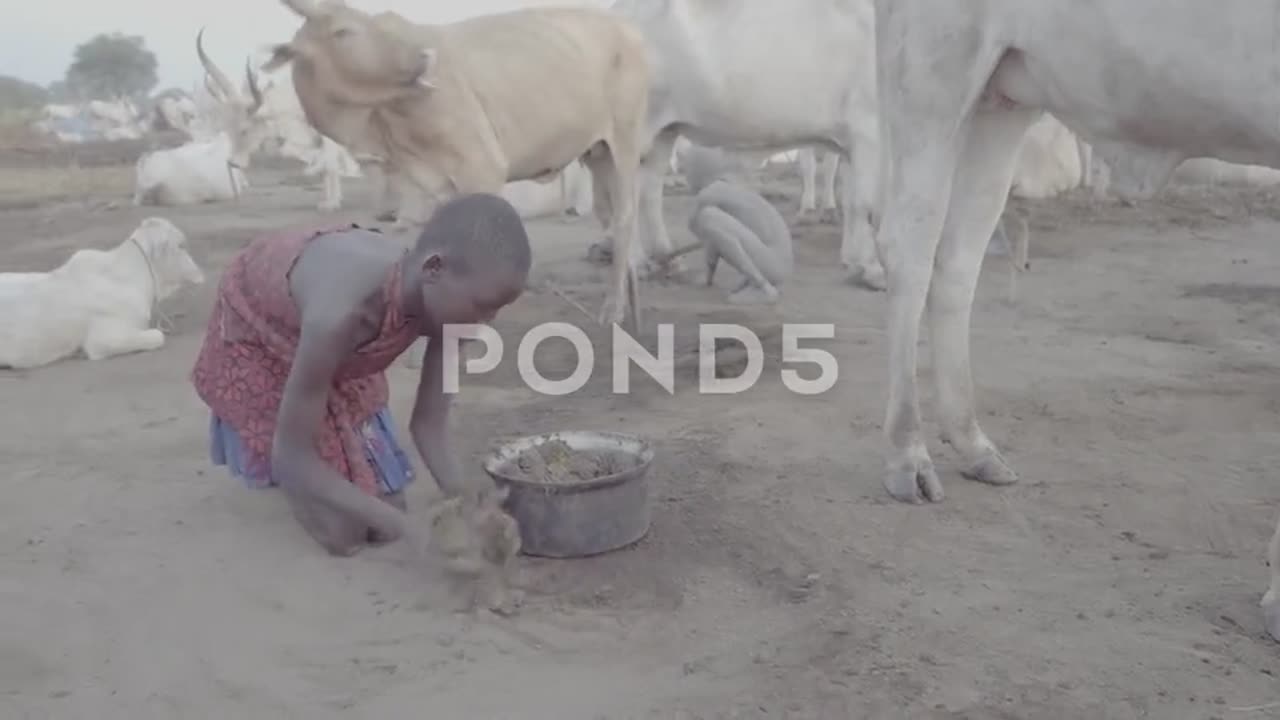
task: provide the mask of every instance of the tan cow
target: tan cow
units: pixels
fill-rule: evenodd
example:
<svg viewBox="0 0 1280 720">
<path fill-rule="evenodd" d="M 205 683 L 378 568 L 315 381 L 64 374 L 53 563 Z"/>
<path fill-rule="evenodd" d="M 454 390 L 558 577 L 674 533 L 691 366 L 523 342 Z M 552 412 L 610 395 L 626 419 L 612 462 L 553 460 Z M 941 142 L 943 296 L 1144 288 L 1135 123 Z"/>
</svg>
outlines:
<svg viewBox="0 0 1280 720">
<path fill-rule="evenodd" d="M 509 180 L 553 180 L 558 172 L 581 156 L 593 173 L 595 213 L 623 252 L 615 253 L 609 295 L 598 319 L 620 323 L 628 306 L 633 327 L 640 323 L 635 301 L 635 179 L 641 154 L 640 129 L 646 114 L 650 72 L 643 38 L 626 21 L 600 8 L 536 8 L 486 15 L 442 25 L 417 24 L 389 11 L 374 16 L 335 1 L 281 0 L 305 21 L 290 42 L 277 45 L 263 69 L 270 72 L 292 62 L 293 84 L 309 121 L 322 133 L 350 150 L 355 157 L 381 165 L 399 196 L 398 222 L 422 224 L 437 204 L 456 194 L 474 192 L 500 193 Z"/>
</svg>

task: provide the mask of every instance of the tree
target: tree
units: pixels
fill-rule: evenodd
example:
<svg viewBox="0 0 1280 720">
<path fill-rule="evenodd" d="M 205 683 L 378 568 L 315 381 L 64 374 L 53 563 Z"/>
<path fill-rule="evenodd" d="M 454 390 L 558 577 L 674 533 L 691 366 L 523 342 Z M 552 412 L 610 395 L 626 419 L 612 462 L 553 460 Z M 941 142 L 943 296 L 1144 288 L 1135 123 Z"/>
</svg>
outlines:
<svg viewBox="0 0 1280 720">
<path fill-rule="evenodd" d="M 66 84 L 73 93 L 87 98 L 109 100 L 144 97 L 158 82 L 156 57 L 145 45 L 142 36 L 127 36 L 120 33 L 98 35 L 76 47 L 73 60 L 66 74 Z"/>
<path fill-rule="evenodd" d="M 47 102 L 48 94 L 44 88 L 38 85 L 24 81 L 15 77 L 0 74 L 0 110 L 23 110 L 41 107 Z"/>
<path fill-rule="evenodd" d="M 46 88 L 49 100 L 56 103 L 66 103 L 73 102 L 77 99 L 71 88 L 65 80 L 51 82 Z"/>
</svg>

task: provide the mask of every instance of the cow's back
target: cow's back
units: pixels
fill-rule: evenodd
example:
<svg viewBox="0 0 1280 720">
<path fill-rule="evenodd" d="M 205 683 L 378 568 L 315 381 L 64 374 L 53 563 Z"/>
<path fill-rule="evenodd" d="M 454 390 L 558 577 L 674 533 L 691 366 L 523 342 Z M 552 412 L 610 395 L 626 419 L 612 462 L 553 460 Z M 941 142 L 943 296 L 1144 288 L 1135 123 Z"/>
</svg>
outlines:
<svg viewBox="0 0 1280 720">
<path fill-rule="evenodd" d="M 651 46 L 657 94 L 673 105 L 674 116 L 697 116 L 708 125 L 724 128 L 738 128 L 743 117 L 760 118 L 759 127 L 742 128 L 743 138 L 768 136 L 769 128 L 794 128 L 826 118 L 843 117 L 850 106 L 875 109 L 874 12 L 870 0 L 740 0 L 732 3 L 715 0 L 622 0 L 612 7 L 635 22 Z"/>
<path fill-rule="evenodd" d="M 585 145 L 601 140 L 616 115 L 643 111 L 648 88 L 648 69 L 643 38 L 629 23 L 607 11 L 588 8 L 551 8 L 514 11 L 474 18 L 434 29 L 439 49 L 439 72 L 455 80 L 479 102 L 510 165 L 511 178 L 529 177 L 562 167 L 581 155 Z M 556 167 L 536 167 L 535 159 L 556 158 Z"/>
</svg>

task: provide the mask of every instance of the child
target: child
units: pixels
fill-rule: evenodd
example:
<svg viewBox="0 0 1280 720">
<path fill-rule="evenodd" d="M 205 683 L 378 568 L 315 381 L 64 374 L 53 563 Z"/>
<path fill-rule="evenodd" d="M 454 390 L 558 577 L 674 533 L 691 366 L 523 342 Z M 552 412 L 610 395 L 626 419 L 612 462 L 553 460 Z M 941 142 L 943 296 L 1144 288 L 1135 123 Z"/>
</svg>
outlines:
<svg viewBox="0 0 1280 720">
<path fill-rule="evenodd" d="M 474 193 L 440 206 L 410 250 L 380 233 L 353 225 L 263 236 L 241 251 L 225 271 L 191 381 L 211 411 L 211 459 L 254 487 L 281 486 L 298 521 L 330 554 L 351 555 L 367 542 L 390 542 L 407 532 L 403 489 L 414 479 L 411 466 L 394 434 L 384 370 L 418 337 L 438 337 L 444 324 L 485 323 L 522 294 L 531 262 L 528 238 L 516 210 L 498 196 Z M 448 398 L 443 392 L 441 343 L 429 341 L 409 426 L 412 438 L 427 467 L 445 494 L 479 502 L 491 489 L 465 479 L 446 437 Z"/>
<path fill-rule="evenodd" d="M 723 259 L 745 276 L 742 282 L 729 296 L 728 301 L 734 304 L 775 303 L 781 296 L 777 288 L 793 271 L 792 235 L 784 219 L 770 203 L 757 193 L 727 180 L 728 166 L 721 149 L 692 145 L 684 157 L 685 173 L 696 204 L 688 226 L 705 248 L 707 273 L 706 284 L 711 285 L 719 261 Z"/>
</svg>

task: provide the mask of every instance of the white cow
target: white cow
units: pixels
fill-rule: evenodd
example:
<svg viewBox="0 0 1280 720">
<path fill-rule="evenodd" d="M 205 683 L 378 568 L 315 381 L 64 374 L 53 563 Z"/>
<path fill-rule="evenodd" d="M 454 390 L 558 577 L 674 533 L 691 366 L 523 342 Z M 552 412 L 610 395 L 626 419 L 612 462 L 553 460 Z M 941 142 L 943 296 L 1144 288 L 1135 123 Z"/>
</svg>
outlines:
<svg viewBox="0 0 1280 720">
<path fill-rule="evenodd" d="M 744 0 L 734 3 L 699 0 L 616 0 L 611 9 L 632 20 L 646 37 L 653 73 L 646 134 L 653 144 L 642 163 L 639 200 L 640 236 L 650 256 L 670 252 L 671 244 L 662 215 L 663 177 L 679 135 L 699 144 L 731 150 L 784 150 L 808 145 L 825 147 L 846 157 L 842 197 L 845 211 L 841 255 L 852 280 L 873 288 L 884 288 L 883 271 L 874 251 L 872 229 L 876 166 L 875 78 L 873 13 L 866 0 Z M 594 248 L 601 256 L 608 253 L 607 243 Z"/>
<path fill-rule="evenodd" d="M 86 104 L 85 110 L 94 128 L 107 140 L 117 140 L 138 139 L 144 136 L 144 131 L 141 117 L 135 105 L 126 98 L 113 101 L 92 100 Z"/>
<path fill-rule="evenodd" d="M 232 142 L 229 135 L 223 132 L 208 140 L 190 142 L 178 147 L 161 149 L 145 153 L 139 158 L 135 166 L 135 192 L 133 198 L 133 205 L 188 205 L 237 199 L 248 185 L 244 172 L 231 164 Z"/>
<path fill-rule="evenodd" d="M 1265 187 L 1280 184 L 1280 169 L 1262 165 L 1243 163 L 1233 163 L 1210 157 L 1193 157 L 1180 162 L 1167 184 L 1192 185 Z M 1134 188 L 1145 188 L 1145 171 L 1141 154 L 1136 156 L 1123 145 L 1110 145 L 1096 152 L 1092 163 L 1090 184 L 1095 195 L 1099 197 L 1107 195 L 1113 184 L 1120 188 L 1121 199 L 1128 203 L 1156 192 L 1145 189 L 1135 192 Z"/>
<path fill-rule="evenodd" d="M 1229 162 L 1280 167 L 1279 90 L 1273 76 L 1280 59 L 1275 42 L 1275 0 L 1232 0 L 1226 7 L 1205 3 L 1170 3 L 1163 0 L 987 0 L 977 3 L 941 3 L 934 0 L 876 0 L 881 127 L 885 141 L 882 219 L 877 238 L 892 285 L 889 313 L 889 397 L 885 425 L 889 451 L 885 485 L 892 496 L 902 501 L 941 500 L 942 488 L 922 436 L 916 381 L 919 323 L 928 308 L 942 438 L 957 448 L 967 477 L 999 486 L 1018 478 L 979 424 L 972 387 L 969 345 L 971 307 L 985 244 L 1005 204 L 1021 137 L 1048 110 L 1105 158 L 1121 152 L 1130 158 L 1129 172 L 1111 187 L 1122 198 L 1142 199 L 1158 192 L 1187 157 L 1213 157 Z M 1269 631 L 1280 641 L 1280 600 L 1273 591 L 1263 599 Z"/>
<path fill-rule="evenodd" d="M 1099 0 L 1085 7 L 1065 0 L 990 0 L 979 6 L 937 8 L 927 0 L 876 0 L 880 35 L 881 127 L 887 141 L 883 158 L 889 172 L 882 186 L 885 202 L 879 239 L 895 290 L 890 300 L 891 388 L 886 424 L 891 450 L 887 487 L 900 500 L 939 499 L 942 491 L 921 437 L 915 383 L 915 351 L 921 317 L 928 299 L 940 399 L 946 436 L 965 457 L 967 475 L 1001 485 L 1017 478 L 979 426 L 973 407 L 968 352 L 969 313 L 983 247 L 1004 207 L 1021 138 L 1046 110 L 1089 141 L 1095 154 L 1120 146 L 1134 159 L 1132 182 L 1116 185 L 1116 192 L 1148 194 L 1162 187 L 1179 163 L 1192 155 L 1280 165 L 1280 135 L 1269 109 L 1280 96 L 1259 58 L 1280 59 L 1272 48 L 1269 19 L 1275 5 L 1267 0 L 1236 0 L 1230 13 L 1205 5 L 1170 6 L 1157 0 Z"/>
<path fill-rule="evenodd" d="M 574 161 L 564 168 L 553 181 L 547 182 L 532 180 L 524 180 L 506 183 L 502 189 L 501 196 L 509 202 L 525 220 L 557 215 L 566 214 L 584 217 L 592 212 L 593 201 L 592 177 L 582 161 Z"/>
<path fill-rule="evenodd" d="M 324 195 L 317 208 L 323 211 L 338 210 L 342 204 L 342 179 L 359 177 L 363 175 L 355 159 L 347 149 L 333 140 L 324 136 L 309 123 L 288 75 L 260 82 L 258 77 L 250 68 L 247 72 L 247 90 L 256 102 L 252 107 L 241 109 L 241 121 L 245 127 L 252 127 L 266 138 L 262 144 L 279 156 L 293 158 L 305 163 L 304 175 L 321 175 Z"/>
<path fill-rule="evenodd" d="M 1029 130 L 1023 140 L 1011 185 L 1010 196 L 1031 199 L 1053 198 L 1067 191 L 1080 187 L 1085 175 L 1086 154 L 1074 134 L 1050 114 L 1045 114 Z M 839 155 L 828 151 L 809 147 L 800 149 L 798 159 L 802 181 L 801 214 L 815 210 L 815 179 L 817 168 L 816 153 L 821 152 L 823 156 L 823 176 L 822 181 L 823 201 L 822 210 L 824 215 L 836 208 L 834 183 Z"/>
<path fill-rule="evenodd" d="M 157 117 L 153 124 L 161 127 L 165 126 L 184 133 L 191 139 L 196 139 L 197 127 L 200 111 L 192 97 L 185 95 L 168 95 L 159 98 L 156 102 L 154 111 Z"/>
<path fill-rule="evenodd" d="M 601 321 L 622 321 L 630 307 L 632 324 L 637 323 L 631 250 L 635 224 L 635 182 L 642 146 L 638 129 L 644 119 L 649 76 L 643 40 L 629 24 L 605 10 L 585 8 L 535 8 L 478 16 L 450 24 L 420 25 L 394 13 L 367 14 L 336 1 L 281 0 L 305 21 L 290 42 L 276 45 L 266 72 L 291 63 L 294 86 L 310 123 L 361 159 L 384 165 L 400 203 L 396 219 L 407 226 L 424 222 L 439 202 L 463 192 L 500 192 L 505 182 L 550 178 L 580 157 L 593 169 L 595 213 L 622 249 L 614 263 Z"/>
<path fill-rule="evenodd" d="M 0 367 L 27 369 L 47 365 L 82 350 L 88 359 L 97 360 L 121 354 L 153 350 L 164 346 L 164 331 L 150 327 L 156 306 L 186 284 L 203 284 L 204 275 L 187 251 L 185 234 L 168 220 L 148 216 L 123 243 L 110 250 L 81 249 L 73 253 L 60 267 L 47 272 L 0 273 Z"/>
</svg>

